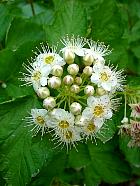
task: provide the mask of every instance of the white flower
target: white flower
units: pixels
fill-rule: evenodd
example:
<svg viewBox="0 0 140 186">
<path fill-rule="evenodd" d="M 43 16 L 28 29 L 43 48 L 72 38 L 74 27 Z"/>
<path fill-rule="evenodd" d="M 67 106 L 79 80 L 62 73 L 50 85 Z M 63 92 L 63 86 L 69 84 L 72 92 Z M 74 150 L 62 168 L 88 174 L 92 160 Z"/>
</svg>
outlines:
<svg viewBox="0 0 140 186">
<path fill-rule="evenodd" d="M 22 73 L 24 77 L 25 78 L 20 78 L 21 81 L 25 81 L 26 82 L 25 85 L 30 85 L 32 84 L 36 92 L 39 87 L 47 85 L 48 76 L 51 70 L 50 68 L 43 66 L 45 67 L 36 66 L 38 65 L 34 66 L 32 63 L 28 66 L 24 64 L 24 68 L 27 70 L 28 74 L 26 73 Z"/>
<path fill-rule="evenodd" d="M 41 66 L 45 66 L 52 69 L 53 66 L 56 65 L 63 66 L 65 65 L 65 61 L 64 60 L 60 55 L 56 53 L 56 48 L 54 47 L 53 46 L 50 52 L 50 49 L 46 46 L 42 45 L 43 53 L 40 51 L 40 53 L 38 56 L 36 52 L 36 56 L 37 55 L 35 62 L 34 63 L 35 67 L 36 65 Z"/>
<path fill-rule="evenodd" d="M 97 87 L 102 87 L 104 90 L 109 91 L 122 90 L 123 85 L 122 84 L 124 81 L 124 77 L 122 77 L 122 71 L 120 70 L 121 71 L 116 71 L 116 69 L 112 69 L 107 66 L 96 64 L 93 67 L 93 72 L 91 78 L 91 82 L 96 84 L 99 86 Z"/>
<path fill-rule="evenodd" d="M 40 130 L 42 134 L 42 136 L 43 136 L 45 132 L 45 130 L 47 127 L 47 117 L 48 111 L 44 109 L 32 109 L 31 112 L 31 116 L 26 118 L 28 123 L 30 123 L 29 126 L 34 125 L 35 125 L 32 129 L 31 131 L 35 132 L 34 133 L 35 136 Z"/>
<path fill-rule="evenodd" d="M 91 60 L 93 56 L 94 61 L 92 62 L 103 63 L 105 62 L 103 61 L 105 61 L 103 57 L 110 54 L 111 52 L 112 51 L 108 49 L 109 47 L 110 46 L 105 46 L 104 43 L 100 42 L 96 42 L 92 40 L 88 40 L 88 44 L 90 49 L 85 49 L 85 52 L 84 61 L 87 57 L 88 61 L 89 59 Z"/>
<path fill-rule="evenodd" d="M 72 127 L 74 126 L 74 116 L 73 114 L 68 112 L 69 111 L 65 111 L 64 109 L 55 109 L 51 112 L 50 116 L 50 119 L 48 119 L 48 125 L 50 128 L 54 128 L 57 131 L 59 131 L 63 133 L 63 132 L 68 130 Z"/>
<path fill-rule="evenodd" d="M 78 127 L 74 126 L 70 128 L 69 129 L 62 132 L 62 131 L 55 130 L 54 139 L 52 140 L 56 140 L 58 141 L 54 144 L 58 144 L 57 145 L 56 147 L 60 146 L 62 143 L 62 149 L 65 145 L 68 153 L 69 148 L 70 149 L 72 148 L 70 147 L 75 147 L 76 150 L 77 141 L 80 141 L 81 140 L 80 131 Z"/>
<path fill-rule="evenodd" d="M 86 43 L 87 42 L 85 38 L 81 37 L 76 36 L 78 37 L 71 36 L 73 37 L 65 36 L 67 37 L 62 38 L 61 42 L 62 42 L 65 47 L 61 49 L 61 50 L 63 54 L 67 53 L 67 55 L 71 53 L 72 55 L 72 53 L 77 55 L 80 56 L 84 56 L 84 49 L 83 47 Z M 67 57 L 66 54 L 65 57 Z"/>
<path fill-rule="evenodd" d="M 98 131 L 99 131 L 103 124 L 103 120 L 93 119 L 95 118 L 89 118 L 86 116 L 81 116 L 77 122 L 76 120 L 76 124 L 77 126 L 81 126 L 82 131 L 81 129 L 82 134 L 86 140 L 90 138 L 92 140 L 93 137 L 95 140 L 96 134 Z"/>
<path fill-rule="evenodd" d="M 140 118 L 140 103 L 136 103 L 138 104 L 129 104 L 129 106 L 130 106 L 132 110 L 131 115 L 131 117 L 138 118 Z"/>
<path fill-rule="evenodd" d="M 87 102 L 88 107 L 86 107 L 83 111 L 82 115 L 85 117 L 88 117 L 90 119 L 94 118 L 95 119 L 99 121 L 97 122 L 103 122 L 103 120 L 108 119 L 110 119 L 112 116 L 111 103 L 110 99 L 108 95 L 104 95 L 100 97 L 94 97 L 92 96 L 88 97 Z"/>
</svg>

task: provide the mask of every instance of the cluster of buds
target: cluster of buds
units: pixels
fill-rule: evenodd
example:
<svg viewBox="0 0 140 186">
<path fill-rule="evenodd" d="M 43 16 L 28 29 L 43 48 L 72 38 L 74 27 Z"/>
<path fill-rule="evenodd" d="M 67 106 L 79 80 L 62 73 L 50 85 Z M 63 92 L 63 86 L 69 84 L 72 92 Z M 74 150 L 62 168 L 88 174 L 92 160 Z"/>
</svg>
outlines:
<svg viewBox="0 0 140 186">
<path fill-rule="evenodd" d="M 130 108 L 131 106 L 130 123 L 129 120 L 127 117 L 123 117 L 125 118 L 122 120 L 123 125 L 121 127 L 126 134 L 130 136 L 130 140 L 128 144 L 128 147 L 140 147 L 140 103 L 135 103 L 137 104 L 129 104 Z"/>
<path fill-rule="evenodd" d="M 38 109 L 36 108 L 31 110 L 31 116 L 27 119 L 34 125 L 33 130 L 36 135 L 40 130 L 43 136 L 47 131 L 52 132 L 53 139 L 57 141 L 59 147 L 60 144 L 66 145 L 67 148 L 75 145 L 79 141 L 86 139 L 94 139 L 100 131 L 106 121 L 112 118 L 113 110 L 116 110 L 120 100 L 112 97 L 117 90 L 122 91 L 123 87 L 124 78 L 122 75 L 122 71 L 118 71 L 111 66 L 106 65 L 104 56 L 105 56 L 111 53 L 108 46 L 106 46 L 102 43 L 80 37 L 73 37 L 66 36 L 61 41 L 64 46 L 58 53 L 56 47 L 48 48 L 47 46 L 41 45 L 42 49 L 35 57 L 29 65 L 23 65 L 28 73 L 23 73 L 24 77 L 20 79 L 24 81 L 26 85 L 32 85 L 38 97 L 42 99 L 44 109 Z"/>
</svg>

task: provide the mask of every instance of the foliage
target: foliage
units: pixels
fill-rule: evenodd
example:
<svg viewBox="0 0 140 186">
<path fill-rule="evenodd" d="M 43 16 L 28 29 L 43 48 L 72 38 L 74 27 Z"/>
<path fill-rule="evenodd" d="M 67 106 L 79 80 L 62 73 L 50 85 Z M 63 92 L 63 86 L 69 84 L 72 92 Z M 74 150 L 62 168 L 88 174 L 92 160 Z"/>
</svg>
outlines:
<svg viewBox="0 0 140 186">
<path fill-rule="evenodd" d="M 95 186 L 103 182 L 110 184 L 115 184 L 128 181 L 133 179 L 135 175 L 139 175 L 140 157 L 140 149 L 127 147 L 128 136 L 117 136 L 119 126 L 123 117 L 123 112 L 124 106 L 122 105 L 120 109 L 116 114 L 111 121 L 107 122 L 108 129 L 102 129 L 103 136 L 98 135 L 97 145 L 94 143 L 80 144 L 77 152 L 73 148 L 67 155 L 64 150 L 55 149 L 46 134 L 41 140 L 39 135 L 33 138 L 29 128 L 24 120 L 31 108 L 41 107 L 41 102 L 37 98 L 31 87 L 21 87 L 21 82 L 19 81 L 20 73 L 23 69 L 22 64 L 35 55 L 32 51 L 36 49 L 40 42 L 47 42 L 54 45 L 63 36 L 70 34 L 78 35 L 97 40 L 103 41 L 112 47 L 113 51 L 109 58 L 111 63 L 118 64 L 118 68 L 124 68 L 125 72 L 128 76 L 128 84 L 135 86 L 132 82 L 139 81 L 140 71 L 140 10 L 140 4 L 139 0 L 86 0 L 44 0 L 40 1 L 10 0 L 1 0 L 0 3 L 0 89 L 0 124 L 1 128 L 0 133 L 1 154 L 0 161 L 0 185 L 5 185 L 22 186 L 26 185 L 35 186 L 44 186 L 53 185 L 67 186 L 76 184 L 79 185 Z"/>
</svg>

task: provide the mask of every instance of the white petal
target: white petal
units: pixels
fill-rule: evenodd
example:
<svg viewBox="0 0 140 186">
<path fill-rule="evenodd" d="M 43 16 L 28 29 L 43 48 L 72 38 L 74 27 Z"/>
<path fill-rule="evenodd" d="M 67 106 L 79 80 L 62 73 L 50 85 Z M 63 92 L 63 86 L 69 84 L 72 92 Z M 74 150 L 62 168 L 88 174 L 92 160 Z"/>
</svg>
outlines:
<svg viewBox="0 0 140 186">
<path fill-rule="evenodd" d="M 101 85 L 106 91 L 111 91 L 112 85 L 110 82 L 102 82 Z"/>
<path fill-rule="evenodd" d="M 107 109 L 105 114 L 105 118 L 108 119 L 110 119 L 111 118 L 113 114 L 111 110 L 112 109 Z"/>
<path fill-rule="evenodd" d="M 45 65 L 45 66 L 41 68 L 41 72 L 42 76 L 43 76 L 47 77 L 50 73 L 52 69 L 51 66 L 52 65 Z"/>
<path fill-rule="evenodd" d="M 89 107 L 93 107 L 94 104 L 95 106 L 96 102 L 97 104 L 98 98 L 93 97 L 95 96 L 90 96 L 89 98 L 88 96 L 87 103 Z"/>
<path fill-rule="evenodd" d="M 99 74 L 93 73 L 92 72 L 91 81 L 91 82 L 97 84 L 98 83 L 100 79 L 99 78 Z"/>
<path fill-rule="evenodd" d="M 41 76 L 40 81 L 41 86 L 46 86 L 47 84 L 47 78 L 46 77 L 42 77 Z"/>
<path fill-rule="evenodd" d="M 103 70 L 104 66 L 102 63 L 95 63 L 94 67 L 93 65 L 93 70 L 95 73 L 99 73 Z"/>
<path fill-rule="evenodd" d="M 94 121 L 95 126 L 99 127 L 97 128 L 100 129 L 101 128 L 104 123 L 104 122 L 103 118 L 95 118 Z"/>
<path fill-rule="evenodd" d="M 103 104 L 107 106 L 108 104 L 109 106 L 110 100 L 110 99 L 108 95 L 104 95 L 100 97 L 100 100 Z"/>
<path fill-rule="evenodd" d="M 87 107 L 83 110 L 82 115 L 84 118 L 92 119 L 93 115 L 91 108 Z"/>
<path fill-rule="evenodd" d="M 78 49 L 75 49 L 74 51 L 76 55 L 80 56 L 84 56 L 84 49 L 82 48 Z"/>
</svg>

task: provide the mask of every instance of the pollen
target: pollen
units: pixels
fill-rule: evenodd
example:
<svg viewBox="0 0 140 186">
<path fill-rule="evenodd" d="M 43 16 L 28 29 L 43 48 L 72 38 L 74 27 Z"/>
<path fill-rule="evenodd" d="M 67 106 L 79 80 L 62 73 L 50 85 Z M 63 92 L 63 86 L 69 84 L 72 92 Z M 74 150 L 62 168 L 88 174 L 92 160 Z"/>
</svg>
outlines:
<svg viewBox="0 0 140 186">
<path fill-rule="evenodd" d="M 67 140 L 72 139 L 72 135 L 73 136 L 71 131 L 67 131 L 65 135 L 65 137 Z"/>
<path fill-rule="evenodd" d="M 47 64 L 51 64 L 54 60 L 54 56 L 50 55 L 47 55 L 44 60 L 45 63 Z"/>
<path fill-rule="evenodd" d="M 63 129 L 65 129 L 69 127 L 69 123 L 66 121 L 62 121 L 59 123 L 59 127 Z"/>
<path fill-rule="evenodd" d="M 103 106 L 99 105 L 97 106 L 95 106 L 93 113 L 95 117 L 97 117 L 101 116 L 104 112 Z"/>
<path fill-rule="evenodd" d="M 43 117 L 42 116 L 38 116 L 36 119 L 37 123 L 41 124 L 39 125 L 44 125 L 45 121 Z"/>
<path fill-rule="evenodd" d="M 94 123 L 90 122 L 87 127 L 87 129 L 90 133 L 91 132 L 95 131 L 95 127 Z"/>
<path fill-rule="evenodd" d="M 104 72 L 100 74 L 100 79 L 103 81 L 108 81 L 109 77 L 109 75 L 105 72 Z"/>
<path fill-rule="evenodd" d="M 40 79 L 41 75 L 42 74 L 38 71 L 35 72 L 35 74 L 34 72 L 32 76 L 33 80 L 38 81 Z"/>
</svg>

